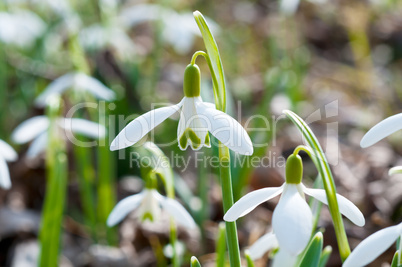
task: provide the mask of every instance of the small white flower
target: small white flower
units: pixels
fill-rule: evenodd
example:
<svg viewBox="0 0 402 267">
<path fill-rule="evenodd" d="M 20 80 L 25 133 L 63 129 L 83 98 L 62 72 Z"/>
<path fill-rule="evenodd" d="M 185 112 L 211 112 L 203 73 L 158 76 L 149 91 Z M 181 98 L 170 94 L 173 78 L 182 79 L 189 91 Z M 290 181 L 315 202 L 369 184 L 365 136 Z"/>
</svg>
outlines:
<svg viewBox="0 0 402 267">
<path fill-rule="evenodd" d="M 402 222 L 399 225 L 388 227 L 377 232 L 371 235 L 360 243 L 353 251 L 342 265 L 344 267 L 359 267 L 367 265 L 388 249 L 398 238 L 400 236 L 402 236 Z"/>
<path fill-rule="evenodd" d="M 28 47 L 32 45 L 35 40 L 42 35 L 46 28 L 46 25 L 41 18 L 34 13 L 27 11 L 18 10 L 12 13 L 4 12 L 0 12 L 0 41 L 1 41 L 7 44 L 12 44 L 16 45 L 20 47 Z"/>
<path fill-rule="evenodd" d="M 286 166 L 286 182 L 280 187 L 275 187 L 260 189 L 252 192 L 244 196 L 232 206 L 224 216 L 224 221 L 234 221 L 250 212 L 260 204 L 273 198 L 283 193 L 274 211 L 272 221 L 272 227 L 281 249 L 285 250 L 292 255 L 296 255 L 302 252 L 307 245 L 310 239 L 312 231 L 312 220 L 313 218 L 311 210 L 305 200 L 304 193 L 315 198 L 324 204 L 328 204 L 325 190 L 321 189 L 313 189 L 307 188 L 301 183 L 302 175 L 302 166 L 301 157 L 292 155 L 288 158 Z M 340 212 L 358 226 L 363 226 L 365 222 L 364 216 L 356 206 L 344 197 L 336 194 Z M 288 173 L 294 174 L 296 177 L 290 177 Z"/>
<path fill-rule="evenodd" d="M 94 24 L 80 31 L 79 35 L 80 43 L 87 49 L 93 49 L 98 50 L 102 48 L 110 46 L 116 51 L 119 58 L 123 60 L 127 60 L 134 57 L 135 53 L 135 45 L 134 43 L 121 26 L 112 24 L 107 26 L 96 24 Z"/>
<path fill-rule="evenodd" d="M 197 227 L 192 217 L 178 201 L 174 199 L 165 197 L 160 194 L 154 189 L 144 189 L 142 192 L 128 197 L 122 200 L 114 207 L 107 220 L 107 225 L 110 227 L 115 225 L 125 218 L 129 213 L 136 209 L 136 215 L 141 221 L 148 220 L 154 222 L 160 218 L 161 210 L 165 211 L 178 223 L 190 229 Z"/>
<path fill-rule="evenodd" d="M 13 148 L 5 142 L 4 141 L 0 139 L 0 187 L 7 189 L 11 188 L 11 183 L 9 171 L 7 164 L 7 162 L 14 161 L 18 158 L 17 154 Z"/>
<path fill-rule="evenodd" d="M 360 147 L 364 148 L 368 147 L 376 143 L 384 138 L 401 129 L 402 129 L 402 112 L 401 114 L 397 114 L 389 117 L 380 122 L 371 128 L 363 137 L 360 143 Z"/>
<path fill-rule="evenodd" d="M 139 4 L 126 8 L 120 13 L 118 18 L 120 23 L 126 27 L 132 27 L 144 22 L 155 21 L 161 21 L 162 31 L 162 37 L 164 41 L 172 46 L 176 52 L 183 55 L 189 53 L 193 45 L 196 36 L 201 36 L 201 35 L 193 16 L 191 12 L 178 13 L 172 9 L 153 4 Z M 220 29 L 216 23 L 212 20 L 208 19 L 208 24 L 213 32 L 218 33 Z"/>
<path fill-rule="evenodd" d="M 177 132 L 178 136 L 178 143 L 181 150 L 185 150 L 190 145 L 193 150 L 199 150 L 202 146 L 210 147 L 210 143 L 208 131 L 222 143 L 230 149 L 241 154 L 250 155 L 253 153 L 253 147 L 250 139 L 244 128 L 234 119 L 225 113 L 217 110 L 213 104 L 209 103 L 203 102 L 200 96 L 200 75 L 198 66 L 194 65 L 190 65 L 186 68 L 184 82 L 184 91 L 185 97 L 177 104 L 152 110 L 140 116 L 128 124 L 117 136 L 111 144 L 111 150 L 118 150 L 133 145 L 139 141 L 150 131 L 175 113 L 180 111 L 180 119 Z"/>
<path fill-rule="evenodd" d="M 75 90 L 79 90 L 86 91 L 90 93 L 95 97 L 99 99 L 107 101 L 111 101 L 115 99 L 115 93 L 110 89 L 104 85 L 98 80 L 83 73 L 79 72 L 71 72 L 73 73 L 68 73 L 58 78 L 49 84 L 45 90 L 35 99 L 35 105 L 39 107 L 45 107 L 49 98 L 54 95 L 60 95 L 69 88 L 73 88 Z"/>
<path fill-rule="evenodd" d="M 47 132 L 50 122 L 49 118 L 45 116 L 36 116 L 21 123 L 13 132 L 11 137 L 13 141 L 18 144 L 22 144 L 33 141 L 27 152 L 27 158 L 32 159 L 34 158 L 44 151 L 48 143 L 48 134 Z M 70 140 L 75 138 L 70 134 L 73 133 L 81 134 L 88 137 L 97 139 L 105 136 L 106 131 L 105 127 L 97 123 L 82 119 L 76 118 L 59 118 L 57 122 L 61 129 L 65 130 L 67 136 Z"/>
</svg>

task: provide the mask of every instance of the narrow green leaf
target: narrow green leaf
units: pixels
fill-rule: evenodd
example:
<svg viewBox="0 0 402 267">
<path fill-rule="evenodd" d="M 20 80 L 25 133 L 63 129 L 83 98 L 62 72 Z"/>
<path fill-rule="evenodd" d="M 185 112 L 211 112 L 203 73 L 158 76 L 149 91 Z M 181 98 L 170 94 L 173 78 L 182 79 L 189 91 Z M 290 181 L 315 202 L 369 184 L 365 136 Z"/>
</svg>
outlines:
<svg viewBox="0 0 402 267">
<path fill-rule="evenodd" d="M 222 63 L 217 44 L 204 17 L 199 11 L 195 11 L 193 14 L 202 35 L 209 59 L 207 59 L 210 69 L 213 82 L 214 93 L 215 99 L 215 104 L 217 109 L 225 112 L 226 108 L 226 91 L 224 73 Z"/>
<path fill-rule="evenodd" d="M 393 258 L 391 265 L 391 267 L 398 267 L 401 265 L 398 265 L 399 257 L 399 251 L 396 251 Z"/>
<path fill-rule="evenodd" d="M 191 267 L 201 267 L 201 265 L 197 258 L 194 256 L 192 256 L 191 259 Z"/>
<path fill-rule="evenodd" d="M 247 249 L 245 252 L 245 255 L 247 263 L 247 267 L 253 267 L 255 266 L 254 263 L 249 254 L 249 252 Z"/>
<path fill-rule="evenodd" d="M 310 242 L 302 260 L 300 264 L 300 267 L 318 267 L 319 265 L 320 258 L 323 245 L 323 236 L 321 232 L 318 232 L 313 238 Z"/>
<path fill-rule="evenodd" d="M 332 252 L 332 247 L 330 246 L 326 246 L 323 250 L 321 254 L 319 265 L 319 267 L 325 267 L 327 263 Z"/>
<path fill-rule="evenodd" d="M 218 237 L 216 243 L 216 266 L 219 267 L 224 267 L 225 265 L 226 257 L 226 239 L 225 232 L 226 234 L 225 224 L 224 222 L 220 222 L 219 225 L 219 230 Z"/>
<path fill-rule="evenodd" d="M 342 218 L 336 196 L 336 190 L 334 180 L 328 162 L 322 149 L 317 139 L 312 131 L 304 121 L 296 114 L 289 110 L 285 110 L 284 112 L 298 128 L 302 133 L 306 140 L 309 146 L 312 150 L 312 159 L 323 181 L 323 185 L 325 190 L 328 201 L 328 205 L 333 222 L 341 258 L 344 260 L 348 257 L 350 253 L 350 249 L 347 238 L 343 223 Z"/>
</svg>

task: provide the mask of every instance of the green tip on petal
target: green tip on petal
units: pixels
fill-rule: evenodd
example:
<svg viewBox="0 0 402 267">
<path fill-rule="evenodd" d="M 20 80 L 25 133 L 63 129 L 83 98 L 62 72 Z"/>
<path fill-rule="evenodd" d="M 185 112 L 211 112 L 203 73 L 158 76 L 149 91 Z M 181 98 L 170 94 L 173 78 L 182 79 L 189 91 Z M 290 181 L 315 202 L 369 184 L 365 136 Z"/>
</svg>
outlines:
<svg viewBox="0 0 402 267">
<path fill-rule="evenodd" d="M 288 158 L 286 164 L 286 183 L 291 184 L 300 184 L 302 180 L 303 170 L 303 166 L 301 157 L 298 155 L 291 154 Z"/>
<path fill-rule="evenodd" d="M 147 220 L 149 220 L 151 222 L 155 221 L 154 220 L 153 216 L 151 212 L 145 212 L 142 216 L 141 221 L 144 222 Z"/>
<path fill-rule="evenodd" d="M 187 146 L 187 142 L 189 139 L 192 144 L 192 148 L 194 149 L 197 149 L 201 144 L 201 140 L 192 129 L 188 128 L 183 132 L 183 133 L 179 140 L 180 147 L 184 150 Z M 209 141 L 209 137 L 208 137 L 208 141 Z M 207 135 L 208 136 L 208 133 Z M 206 139 L 207 141 L 207 138 Z"/>
<path fill-rule="evenodd" d="M 190 64 L 185 68 L 184 78 L 183 89 L 185 97 L 196 97 L 200 96 L 200 91 L 201 73 L 199 68 L 195 63 L 194 65 Z"/>
</svg>

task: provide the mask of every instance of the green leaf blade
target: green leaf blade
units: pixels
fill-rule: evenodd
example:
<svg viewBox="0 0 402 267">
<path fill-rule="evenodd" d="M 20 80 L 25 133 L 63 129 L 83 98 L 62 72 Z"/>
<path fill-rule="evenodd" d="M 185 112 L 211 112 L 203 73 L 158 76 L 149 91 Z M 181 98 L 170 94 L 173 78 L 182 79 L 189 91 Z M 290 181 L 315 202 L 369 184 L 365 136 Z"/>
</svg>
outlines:
<svg viewBox="0 0 402 267">
<path fill-rule="evenodd" d="M 225 112 L 226 108 L 226 90 L 224 74 L 223 67 L 218 47 L 214 37 L 204 17 L 199 11 L 195 11 L 193 14 L 202 35 L 209 59 L 208 63 L 210 68 L 213 82 L 215 100 L 215 104 L 218 110 Z"/>
</svg>

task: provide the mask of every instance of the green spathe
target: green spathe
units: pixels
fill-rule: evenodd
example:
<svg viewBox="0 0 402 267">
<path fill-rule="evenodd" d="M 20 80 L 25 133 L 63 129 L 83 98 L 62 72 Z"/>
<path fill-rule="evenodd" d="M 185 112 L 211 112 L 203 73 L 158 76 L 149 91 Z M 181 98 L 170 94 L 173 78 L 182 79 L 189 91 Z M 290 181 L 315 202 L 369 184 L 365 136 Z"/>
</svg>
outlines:
<svg viewBox="0 0 402 267">
<path fill-rule="evenodd" d="M 302 180 L 303 170 L 303 166 L 301 157 L 298 155 L 291 154 L 288 158 L 286 164 L 286 183 L 291 184 L 300 184 Z"/>
<path fill-rule="evenodd" d="M 184 77 L 183 89 L 185 97 L 196 97 L 200 96 L 200 89 L 201 75 L 199 67 L 195 64 L 189 64 L 186 68 L 185 70 Z"/>
</svg>

